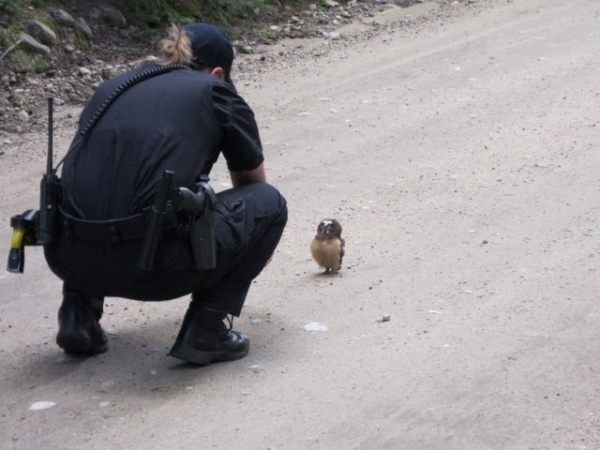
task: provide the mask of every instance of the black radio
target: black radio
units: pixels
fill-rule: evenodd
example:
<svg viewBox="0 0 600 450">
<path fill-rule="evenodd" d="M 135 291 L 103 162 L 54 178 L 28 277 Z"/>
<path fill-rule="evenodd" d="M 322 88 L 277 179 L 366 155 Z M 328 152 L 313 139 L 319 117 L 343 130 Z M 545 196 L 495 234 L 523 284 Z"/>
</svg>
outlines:
<svg viewBox="0 0 600 450">
<path fill-rule="evenodd" d="M 55 238 L 58 231 L 58 209 L 60 197 L 60 181 L 53 166 L 53 98 L 48 98 L 48 147 L 46 172 L 41 181 L 40 210 L 30 209 L 21 214 L 11 217 L 11 227 L 14 229 L 8 258 L 7 271 L 14 273 L 24 273 L 25 255 L 24 246 L 29 245 L 40 245 L 50 243 Z"/>
</svg>

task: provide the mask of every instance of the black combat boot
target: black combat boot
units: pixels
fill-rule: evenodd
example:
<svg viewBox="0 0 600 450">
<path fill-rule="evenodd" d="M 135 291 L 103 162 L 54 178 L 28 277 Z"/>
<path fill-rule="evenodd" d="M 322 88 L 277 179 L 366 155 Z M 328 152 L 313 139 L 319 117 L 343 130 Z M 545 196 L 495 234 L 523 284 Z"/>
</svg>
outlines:
<svg viewBox="0 0 600 450">
<path fill-rule="evenodd" d="M 186 314 L 175 343 L 171 349 L 168 355 L 193 364 L 203 366 L 215 362 L 231 361 L 245 357 L 249 351 L 249 338 L 244 334 L 229 329 L 223 321 L 228 313 L 209 307 L 196 304 L 192 302 Z"/>
<path fill-rule="evenodd" d="M 108 342 L 106 334 L 99 322 L 102 316 L 104 299 L 87 295 L 79 291 L 64 288 L 63 295 L 63 301 L 58 313 L 59 331 L 56 338 L 56 343 L 68 354 L 90 355 L 102 353 L 108 351 Z"/>
</svg>

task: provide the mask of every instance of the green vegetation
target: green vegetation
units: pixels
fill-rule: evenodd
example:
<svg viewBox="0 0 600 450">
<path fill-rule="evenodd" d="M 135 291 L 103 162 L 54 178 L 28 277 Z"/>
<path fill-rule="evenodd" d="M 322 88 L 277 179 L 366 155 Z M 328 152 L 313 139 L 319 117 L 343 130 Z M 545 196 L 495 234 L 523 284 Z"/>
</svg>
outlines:
<svg viewBox="0 0 600 450">
<path fill-rule="evenodd" d="M 23 1 L 15 0 L 0 0 L 0 13 L 10 14 L 14 14 L 20 12 L 24 6 Z"/>
<path fill-rule="evenodd" d="M 263 39 L 268 40 L 272 35 L 272 33 L 270 29 L 266 28 L 262 28 L 259 32 L 259 36 Z"/>
<path fill-rule="evenodd" d="M 162 28 L 171 23 L 186 24 L 201 21 L 205 21 L 215 23 L 231 31 L 240 24 L 250 25 L 258 23 L 265 15 L 289 10 L 293 11 L 307 6 L 312 3 L 316 3 L 320 8 L 330 8 L 326 0 L 104 0 L 92 2 L 88 0 L 74 0 L 67 2 L 56 0 L 0 0 L 0 17 L 24 12 L 30 7 L 36 9 L 52 7 L 56 8 L 71 9 L 64 4 L 68 3 L 75 10 L 84 11 L 90 9 L 91 5 L 107 5 L 115 7 L 124 14 L 130 24 L 141 30 L 147 29 Z M 346 0 L 340 0 L 343 4 Z"/>
<path fill-rule="evenodd" d="M 148 28 L 163 27 L 169 23 L 175 23 L 184 24 L 199 21 L 209 21 L 228 28 L 243 22 L 247 24 L 258 21 L 261 15 L 289 8 L 293 10 L 307 5 L 311 3 L 316 3 L 322 7 L 327 7 L 327 3 L 323 0 L 104 0 L 96 3 L 114 6 L 121 11 L 126 17 L 130 24 L 140 28 Z M 28 7 L 41 8 L 50 6 L 60 8 L 65 8 L 64 3 L 56 0 L 0 0 L 0 14 L 15 14 L 22 11 Z M 71 4 L 81 10 L 89 9 L 91 3 L 87 0 L 74 0 Z"/>
<path fill-rule="evenodd" d="M 275 8 L 266 0 L 138 0 L 134 1 L 121 1 L 117 6 L 127 18 L 129 22 L 141 28 L 148 28 L 163 27 L 168 23 L 186 24 L 201 21 L 206 21 L 216 23 L 226 28 L 230 28 L 242 21 L 246 23 L 256 21 L 262 14 L 273 10 Z"/>
<path fill-rule="evenodd" d="M 42 0 L 0 0 L 0 14 L 15 14 L 21 12 L 25 7 L 30 6 L 37 8 L 49 5 L 54 3 L 54 2 Z"/>
</svg>

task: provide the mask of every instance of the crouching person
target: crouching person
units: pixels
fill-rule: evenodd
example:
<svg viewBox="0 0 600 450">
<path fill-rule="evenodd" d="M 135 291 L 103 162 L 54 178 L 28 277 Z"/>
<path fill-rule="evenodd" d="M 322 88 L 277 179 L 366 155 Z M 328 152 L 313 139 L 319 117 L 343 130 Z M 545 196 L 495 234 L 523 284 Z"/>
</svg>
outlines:
<svg viewBox="0 0 600 450">
<path fill-rule="evenodd" d="M 242 358 L 249 353 L 248 336 L 230 329 L 225 320 L 228 315 L 239 316 L 252 281 L 268 263 L 277 246 L 287 221 L 286 199 L 266 181 L 262 147 L 253 111 L 237 93 L 230 76 L 234 53 L 231 43 L 221 30 L 209 24 L 198 23 L 182 27 L 171 27 L 161 43 L 162 58 L 159 63 L 144 66 L 103 83 L 83 110 L 78 131 L 64 160 L 61 173 L 62 191 L 59 233 L 52 242 L 44 245 L 46 259 L 53 272 L 63 280 L 63 300 L 58 313 L 59 329 L 56 343 L 67 353 L 92 355 L 108 350 L 107 337 L 100 324 L 105 297 L 120 297 L 145 301 L 168 300 L 191 294 L 191 300 L 180 331 L 169 355 L 197 366 Z M 215 194 L 210 221 L 176 208 L 169 196 L 161 221 L 159 241 L 151 267 L 141 270 L 140 262 L 148 227 L 148 211 L 153 211 L 165 172 L 172 173 L 172 185 L 193 191 L 205 183 L 213 165 L 222 153 L 229 169 L 232 188 Z M 199 230 L 212 238 L 215 251 L 213 264 L 206 267 L 198 264 L 197 239 L 190 238 L 192 228 L 205 227 L 210 222 L 211 230 Z"/>
</svg>

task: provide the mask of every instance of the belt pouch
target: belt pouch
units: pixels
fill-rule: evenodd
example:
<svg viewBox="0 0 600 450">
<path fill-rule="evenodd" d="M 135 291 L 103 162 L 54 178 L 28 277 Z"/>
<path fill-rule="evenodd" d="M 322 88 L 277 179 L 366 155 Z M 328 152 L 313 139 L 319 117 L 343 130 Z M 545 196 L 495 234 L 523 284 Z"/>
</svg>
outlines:
<svg viewBox="0 0 600 450">
<path fill-rule="evenodd" d="M 194 219 L 189 225 L 190 229 L 189 231 L 195 265 L 197 270 L 206 270 L 216 268 L 216 251 L 214 225 L 214 209 L 209 201 L 207 201 L 204 213 Z"/>
</svg>

